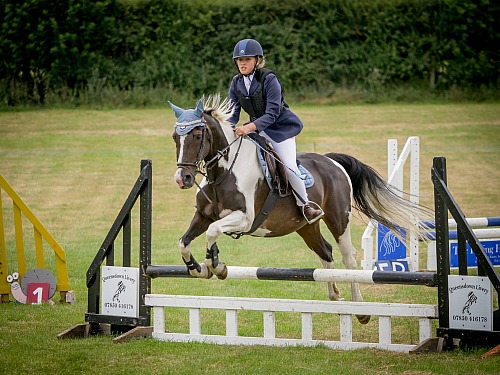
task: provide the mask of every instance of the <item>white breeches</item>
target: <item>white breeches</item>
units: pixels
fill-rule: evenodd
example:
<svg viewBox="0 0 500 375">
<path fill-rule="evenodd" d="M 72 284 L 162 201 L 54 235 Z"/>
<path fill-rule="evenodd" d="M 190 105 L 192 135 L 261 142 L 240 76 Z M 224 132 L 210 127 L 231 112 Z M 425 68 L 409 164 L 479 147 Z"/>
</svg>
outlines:
<svg viewBox="0 0 500 375">
<path fill-rule="evenodd" d="M 274 141 L 264 132 L 260 132 L 259 134 L 271 142 L 274 149 L 278 153 L 286 167 L 287 176 L 290 183 L 296 194 L 297 194 L 306 202 L 308 202 L 308 196 L 306 190 L 304 181 L 299 176 L 301 175 L 296 163 L 296 146 L 295 137 L 290 138 L 278 143 Z M 304 203 L 296 196 L 296 201 L 298 206 L 302 206 Z"/>
</svg>

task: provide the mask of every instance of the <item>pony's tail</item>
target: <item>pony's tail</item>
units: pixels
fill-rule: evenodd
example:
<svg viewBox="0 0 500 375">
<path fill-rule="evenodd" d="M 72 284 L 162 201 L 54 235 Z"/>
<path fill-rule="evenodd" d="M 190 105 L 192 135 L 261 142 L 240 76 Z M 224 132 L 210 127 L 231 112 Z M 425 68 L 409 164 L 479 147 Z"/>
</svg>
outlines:
<svg viewBox="0 0 500 375">
<path fill-rule="evenodd" d="M 386 226 L 397 234 L 401 228 L 407 231 L 413 230 L 421 240 L 427 240 L 428 236 L 427 232 L 430 228 L 424 223 L 433 219 L 434 215 L 432 209 L 412 202 L 401 197 L 395 193 L 396 189 L 388 184 L 374 169 L 351 156 L 337 153 L 328 153 L 325 156 L 340 164 L 345 170 L 351 179 L 353 191 L 354 204 L 355 208 L 370 218 Z"/>
</svg>

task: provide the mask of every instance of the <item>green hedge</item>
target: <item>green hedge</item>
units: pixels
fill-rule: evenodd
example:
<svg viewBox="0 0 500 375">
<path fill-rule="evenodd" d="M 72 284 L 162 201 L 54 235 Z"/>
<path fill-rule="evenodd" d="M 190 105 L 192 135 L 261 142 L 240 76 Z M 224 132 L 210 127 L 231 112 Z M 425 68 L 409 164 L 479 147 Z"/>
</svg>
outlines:
<svg viewBox="0 0 500 375">
<path fill-rule="evenodd" d="M 212 3 L 204 1 L 162 0 L 120 2 L 116 0 L 26 0 L 20 4 L 17 0 L 0 0 L 1 35 L 0 44 L 0 96 L 2 103 L 12 105 L 29 102 L 74 102 L 107 103 L 114 101 L 149 104 L 157 92 L 160 96 L 177 94 L 196 98 L 205 93 L 226 92 L 231 78 L 236 72 L 231 56 L 234 44 L 240 39 L 250 37 L 258 39 L 264 47 L 269 67 L 279 72 L 281 81 L 290 93 L 312 90 L 326 94 L 334 88 L 359 89 L 402 87 L 425 87 L 439 90 L 486 87 L 497 90 L 500 80 L 500 4 L 487 0 L 286 0 L 276 2 L 266 2 L 254 0 Z"/>
</svg>

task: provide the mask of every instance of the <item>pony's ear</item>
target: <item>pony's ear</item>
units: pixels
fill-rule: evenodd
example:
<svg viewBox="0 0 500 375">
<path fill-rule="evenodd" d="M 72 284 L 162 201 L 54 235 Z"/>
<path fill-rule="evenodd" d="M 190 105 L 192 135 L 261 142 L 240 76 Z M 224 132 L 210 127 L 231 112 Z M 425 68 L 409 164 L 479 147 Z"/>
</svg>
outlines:
<svg viewBox="0 0 500 375">
<path fill-rule="evenodd" d="M 195 114 L 196 116 L 201 118 L 204 108 L 203 104 L 202 99 L 200 99 L 197 105 L 195 110 Z"/>
<path fill-rule="evenodd" d="M 184 112 L 185 111 L 181 108 L 176 106 L 172 103 L 169 100 L 168 102 L 175 114 L 176 118 L 179 118 Z"/>
</svg>

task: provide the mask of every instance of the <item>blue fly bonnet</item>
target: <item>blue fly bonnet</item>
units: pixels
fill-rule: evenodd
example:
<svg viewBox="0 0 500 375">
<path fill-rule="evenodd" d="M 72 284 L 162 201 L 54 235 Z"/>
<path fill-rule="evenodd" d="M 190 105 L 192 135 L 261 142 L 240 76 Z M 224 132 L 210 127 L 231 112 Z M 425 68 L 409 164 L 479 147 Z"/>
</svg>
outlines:
<svg viewBox="0 0 500 375">
<path fill-rule="evenodd" d="M 173 110 L 177 119 L 174 127 L 177 134 L 182 136 L 187 134 L 196 127 L 201 126 L 205 126 L 205 121 L 203 118 L 203 103 L 201 99 L 200 99 L 195 109 L 189 109 L 185 110 L 172 104 L 170 101 L 168 102 Z"/>
</svg>

